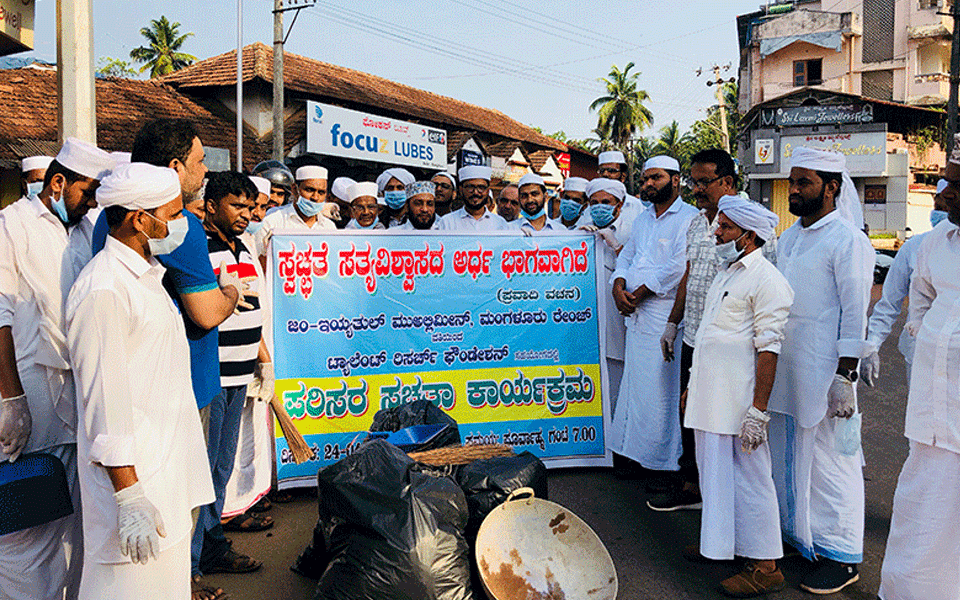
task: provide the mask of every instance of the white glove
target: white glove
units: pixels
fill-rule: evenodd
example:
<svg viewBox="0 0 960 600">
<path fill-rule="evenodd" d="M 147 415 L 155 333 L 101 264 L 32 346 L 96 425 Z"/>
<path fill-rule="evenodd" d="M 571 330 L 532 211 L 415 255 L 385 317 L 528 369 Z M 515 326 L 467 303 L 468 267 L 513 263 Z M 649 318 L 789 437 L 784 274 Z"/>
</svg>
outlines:
<svg viewBox="0 0 960 600">
<path fill-rule="evenodd" d="M 335 221 L 339 221 L 341 217 L 340 216 L 340 208 L 338 204 L 334 202 L 325 202 L 321 209 L 321 214 L 328 219 Z"/>
<path fill-rule="evenodd" d="M 275 384 L 274 367 L 272 362 L 258 363 L 255 376 L 260 380 L 260 386 L 256 396 L 257 400 L 265 402 L 269 402 L 275 395 Z"/>
<path fill-rule="evenodd" d="M 155 560 L 160 552 L 159 537 L 165 537 L 166 533 L 160 513 L 144 494 L 142 485 L 138 482 L 115 493 L 114 498 L 118 506 L 118 530 L 121 554 L 129 556 L 134 563 L 146 564 L 151 556 Z"/>
<path fill-rule="evenodd" d="M 622 246 L 616 238 L 615 233 L 608 228 L 597 230 L 596 235 L 603 239 L 610 248 L 615 251 L 618 251 Z"/>
<path fill-rule="evenodd" d="M 747 412 L 742 419 L 739 437 L 741 442 L 741 449 L 748 454 L 755 450 L 767 440 L 768 434 L 768 425 L 770 418 L 766 412 L 762 411 L 751 405 Z"/>
<path fill-rule="evenodd" d="M 877 350 L 871 348 L 870 352 L 866 357 L 861 360 L 860 367 L 861 380 L 869 387 L 873 387 L 879 377 L 880 367 L 880 358 Z"/>
<path fill-rule="evenodd" d="M 914 320 L 906 323 L 904 328 L 910 336 L 915 337 L 919 331 L 921 324 L 921 320 Z"/>
<path fill-rule="evenodd" d="M 238 298 L 237 307 L 252 309 L 252 305 L 245 301 L 245 296 L 257 296 L 258 293 L 249 289 L 248 282 L 257 278 L 254 276 L 241 278 L 235 274 L 227 272 L 227 264 L 223 260 L 219 267 L 218 285 L 222 288 L 232 286 L 238 291 Z M 239 314 L 239 311 L 235 309 L 235 314 Z"/>
<path fill-rule="evenodd" d="M 585 225 L 584 225 L 579 228 L 580 230 L 589 232 L 593 233 L 599 231 L 598 227 L 592 224 L 587 224 Z"/>
<path fill-rule="evenodd" d="M 674 357 L 674 346 L 678 331 L 677 324 L 667 321 L 664 332 L 660 339 L 661 348 L 663 357 L 666 362 L 671 362 Z"/>
<path fill-rule="evenodd" d="M 854 385 L 847 378 L 836 373 L 828 391 L 828 406 L 827 417 L 834 418 L 849 418 L 854 414 L 855 398 Z"/>
<path fill-rule="evenodd" d="M 14 397 L 2 399 L 2 407 L 0 407 L 0 450 L 7 454 L 11 463 L 17 459 L 26 445 L 32 430 L 32 419 L 26 396 L 22 395 Z"/>
</svg>

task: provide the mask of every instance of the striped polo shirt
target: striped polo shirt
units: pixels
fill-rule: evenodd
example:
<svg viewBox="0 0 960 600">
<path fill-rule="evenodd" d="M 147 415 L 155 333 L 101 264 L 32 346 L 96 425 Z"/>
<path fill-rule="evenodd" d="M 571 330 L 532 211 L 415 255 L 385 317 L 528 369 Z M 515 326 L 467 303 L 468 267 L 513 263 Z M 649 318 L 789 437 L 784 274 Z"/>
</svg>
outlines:
<svg viewBox="0 0 960 600">
<path fill-rule="evenodd" d="M 219 325 L 219 350 L 221 386 L 228 387 L 247 385 L 253 378 L 258 355 L 263 323 L 263 317 L 258 296 L 245 296 L 246 302 L 254 308 L 237 307 L 238 312 L 233 313 Z M 208 250 L 210 261 L 215 273 L 219 277 L 221 263 L 226 263 L 227 273 L 232 273 L 242 278 L 249 277 L 256 277 L 253 255 L 239 238 L 234 238 L 235 251 L 217 233 L 207 230 Z M 249 289 L 263 294 L 263 282 L 258 278 L 248 282 Z"/>
</svg>

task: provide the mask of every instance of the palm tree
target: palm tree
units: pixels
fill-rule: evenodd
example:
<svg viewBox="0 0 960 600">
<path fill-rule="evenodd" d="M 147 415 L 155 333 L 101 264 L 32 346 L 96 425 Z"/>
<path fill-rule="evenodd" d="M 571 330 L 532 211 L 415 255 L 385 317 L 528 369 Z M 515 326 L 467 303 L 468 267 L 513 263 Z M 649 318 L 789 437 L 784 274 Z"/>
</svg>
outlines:
<svg viewBox="0 0 960 600">
<path fill-rule="evenodd" d="M 651 125 L 653 121 L 653 114 L 643 103 L 649 100 L 647 92 L 637 88 L 639 72 L 629 73 L 635 64 L 631 61 L 622 72 L 616 65 L 612 66 L 607 78 L 600 79 L 605 85 L 607 94 L 593 101 L 589 107 L 591 111 L 598 111 L 598 129 L 606 133 L 614 147 L 621 149 L 628 157 L 632 157 L 630 146 L 634 134 Z M 632 188 L 632 167 L 628 164 Z"/>
<path fill-rule="evenodd" d="M 130 52 L 130 57 L 136 62 L 146 63 L 139 69 L 141 73 L 150 68 L 150 77 L 153 78 L 168 74 L 187 66 L 197 60 L 195 56 L 179 52 L 184 41 L 194 33 L 179 34 L 180 22 L 170 23 L 165 16 L 161 16 L 159 20 L 151 20 L 150 27 L 141 28 L 140 33 L 148 40 L 148 45 L 135 48 Z"/>
<path fill-rule="evenodd" d="M 660 153 L 666 154 L 677 159 L 680 163 L 683 170 L 684 168 L 691 140 L 691 135 L 687 132 L 681 134 L 678 123 L 675 119 L 671 124 L 662 128 L 658 139 L 656 145 Z"/>
</svg>

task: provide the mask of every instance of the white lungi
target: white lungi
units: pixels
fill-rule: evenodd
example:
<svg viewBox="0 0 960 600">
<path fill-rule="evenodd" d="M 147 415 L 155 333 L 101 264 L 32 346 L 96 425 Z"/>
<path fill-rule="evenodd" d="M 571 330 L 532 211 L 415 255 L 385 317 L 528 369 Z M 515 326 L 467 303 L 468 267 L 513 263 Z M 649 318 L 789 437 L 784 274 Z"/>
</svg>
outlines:
<svg viewBox="0 0 960 600">
<path fill-rule="evenodd" d="M 784 540 L 797 548 L 807 558 L 811 560 L 818 556 L 844 563 L 853 564 L 862 562 L 864 519 L 864 485 L 862 471 L 862 451 L 852 456 L 843 455 L 835 449 L 837 419 L 827 418 L 810 428 L 800 427 L 797 421 L 788 415 L 772 412 L 769 427 L 769 444 L 773 467 L 773 474 L 780 508 L 781 526 Z"/>
<path fill-rule="evenodd" d="M 190 587 L 190 536 L 185 536 L 178 542 L 159 553 L 156 560 L 151 558 L 146 564 L 125 563 L 117 564 L 104 564 L 89 560 L 84 563 L 82 580 L 80 588 L 80 600 L 189 600 L 191 596 Z"/>
<path fill-rule="evenodd" d="M 714 560 L 731 560 L 736 556 L 759 560 L 772 560 L 783 557 L 777 498 L 772 474 L 769 446 L 765 443 L 749 454 L 743 451 L 738 436 L 718 434 L 695 429 L 696 455 L 703 501 L 700 542 L 700 554 Z"/>
<path fill-rule="evenodd" d="M 609 403 L 611 415 L 615 415 L 618 397 L 624 370 L 624 361 L 620 359 L 609 357 L 606 358 L 608 379 Z"/>
<path fill-rule="evenodd" d="M 894 498 L 893 515 L 882 568 L 879 595 L 883 600 L 955 600 L 960 597 L 960 538 L 957 534 L 957 525 L 960 521 L 960 454 L 911 440 L 909 455 L 900 474 Z"/>
<path fill-rule="evenodd" d="M 12 600 L 71 600 L 77 598 L 83 559 L 82 512 L 76 460 L 76 444 L 66 444 L 45 448 L 42 452 L 55 456 L 63 462 L 74 511 L 71 515 L 34 527 L 0 536 L 0 598 Z"/>
<path fill-rule="evenodd" d="M 249 395 L 249 390 L 241 418 L 236 456 L 233 470 L 225 491 L 225 499 L 222 516 L 231 517 L 241 514 L 255 504 L 270 491 L 274 441 L 273 436 L 273 416 L 267 403 L 259 401 Z"/>
</svg>

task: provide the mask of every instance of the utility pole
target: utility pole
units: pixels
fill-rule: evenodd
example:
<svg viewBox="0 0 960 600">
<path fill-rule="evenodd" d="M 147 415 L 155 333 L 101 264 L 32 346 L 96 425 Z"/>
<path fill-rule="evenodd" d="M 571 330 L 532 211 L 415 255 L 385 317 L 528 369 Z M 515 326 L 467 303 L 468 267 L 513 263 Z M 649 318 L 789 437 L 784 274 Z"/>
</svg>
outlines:
<svg viewBox="0 0 960 600">
<path fill-rule="evenodd" d="M 960 0 L 953 0 L 952 9 L 949 15 L 953 17 L 953 28 L 950 73 L 950 83 L 949 98 L 947 110 L 948 116 L 948 130 L 946 153 L 949 158 L 953 148 L 953 139 L 957 131 L 958 103 L 958 85 L 960 85 L 960 28 L 958 24 L 960 20 Z"/>
<path fill-rule="evenodd" d="M 59 100 L 58 125 L 59 141 L 61 145 L 67 137 L 75 137 L 94 144 L 97 140 L 96 119 L 96 105 L 93 48 L 92 0 L 56 0 L 57 75 L 57 84 Z"/>
<path fill-rule="evenodd" d="M 243 85 L 242 50 L 242 0 L 237 0 L 237 80 L 236 93 L 237 119 L 236 126 L 237 128 L 236 151 L 237 160 L 236 171 L 243 173 L 243 154 L 242 150 L 243 144 L 243 95 L 242 91 Z"/>
<path fill-rule="evenodd" d="M 285 0 L 274 0 L 274 10 L 273 83 L 273 147 L 272 158 L 282 162 L 284 154 L 284 119 L 283 50 L 285 42 L 291 31 L 301 10 L 315 5 L 317 0 L 286 0 L 288 6 L 284 6 Z M 290 10 L 296 11 L 290 25 L 290 28 L 284 36 L 283 13 Z"/>
<path fill-rule="evenodd" d="M 716 94 L 719 105 L 721 124 L 721 132 L 724 149 L 728 152 L 730 151 L 730 140 L 727 122 L 725 98 L 723 92 L 722 84 L 736 82 L 736 78 L 732 77 L 726 80 L 721 77 L 720 70 L 727 71 L 731 68 L 730 62 L 722 67 L 714 64 L 713 69 L 715 79 L 706 81 L 707 86 L 717 85 Z"/>
</svg>

